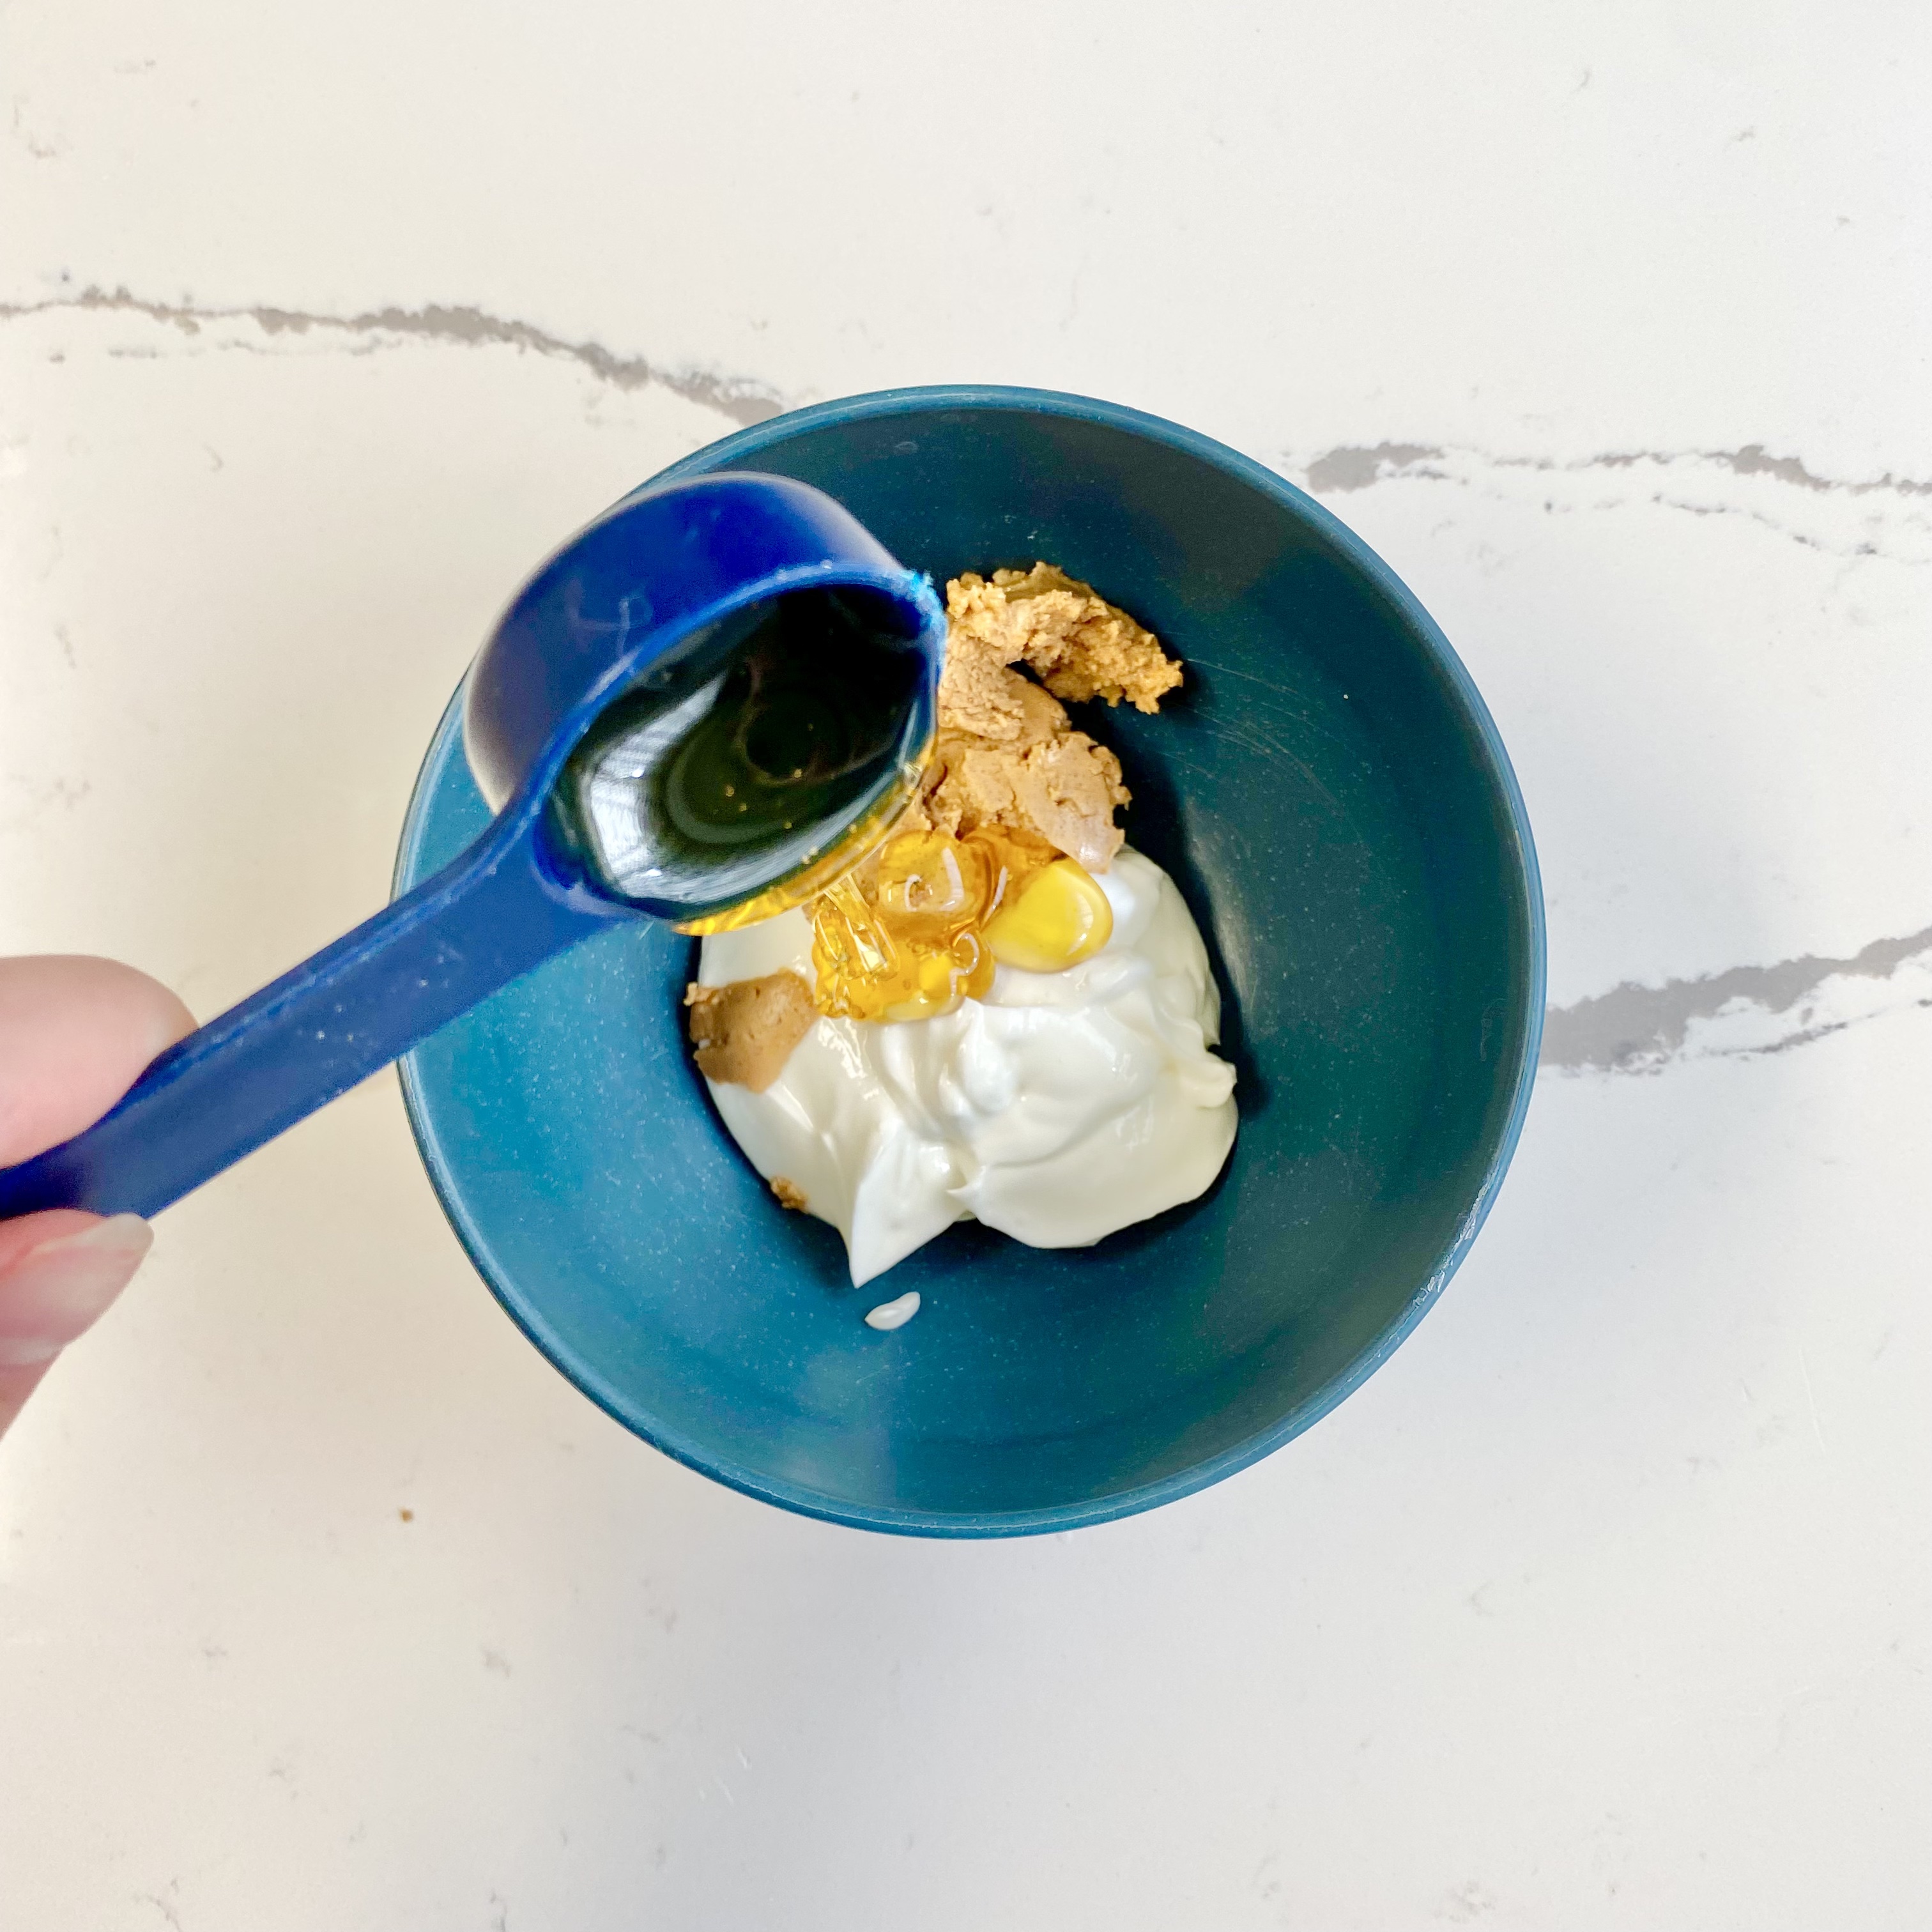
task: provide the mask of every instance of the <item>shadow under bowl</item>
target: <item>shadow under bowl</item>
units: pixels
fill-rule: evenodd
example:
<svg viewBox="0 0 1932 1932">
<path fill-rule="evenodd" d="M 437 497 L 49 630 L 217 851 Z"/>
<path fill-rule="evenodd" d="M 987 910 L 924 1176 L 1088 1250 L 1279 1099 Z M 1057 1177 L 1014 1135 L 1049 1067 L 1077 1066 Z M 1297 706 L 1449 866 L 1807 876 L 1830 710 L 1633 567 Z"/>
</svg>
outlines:
<svg viewBox="0 0 1932 1932">
<path fill-rule="evenodd" d="M 1127 836 L 1174 877 L 1206 937 L 1225 1002 L 1222 1052 L 1237 1066 L 1240 1129 L 1229 1165 L 1206 1197 L 1079 1251 L 1038 1251 L 964 1223 L 856 1294 L 833 1229 L 780 1208 L 718 1123 L 683 1042 L 680 1004 L 694 942 L 646 922 L 616 928 L 505 990 L 415 1052 L 402 1070 L 411 1121 L 436 1191 L 473 1261 L 513 1319 L 578 1387 L 626 1425 L 680 1460 L 752 1496 L 875 1530 L 969 1537 L 1059 1530 L 1147 1508 L 1214 1482 L 1281 1445 L 1357 1388 L 1426 1312 L 1476 1234 L 1514 1148 L 1534 1076 L 1544 1001 L 1544 914 L 1528 823 L 1502 743 L 1472 681 L 1436 626 L 1386 566 L 1331 514 L 1259 464 L 1172 423 L 1082 398 L 1003 388 L 932 388 L 850 398 L 777 418 L 700 451 L 653 482 L 730 468 L 802 478 L 840 500 L 906 564 L 934 578 L 1052 560 L 1134 614 L 1186 663 L 1186 682 L 1154 718 L 1087 705 L 1076 722 L 1117 750 L 1134 794 Z M 406 820 L 397 886 L 406 890 L 472 840 L 488 817 L 465 766 L 454 704 L 429 753 Z M 865 1327 L 865 1308 L 910 1288 L 924 1298 L 917 1319 L 892 1334 Z"/>
</svg>

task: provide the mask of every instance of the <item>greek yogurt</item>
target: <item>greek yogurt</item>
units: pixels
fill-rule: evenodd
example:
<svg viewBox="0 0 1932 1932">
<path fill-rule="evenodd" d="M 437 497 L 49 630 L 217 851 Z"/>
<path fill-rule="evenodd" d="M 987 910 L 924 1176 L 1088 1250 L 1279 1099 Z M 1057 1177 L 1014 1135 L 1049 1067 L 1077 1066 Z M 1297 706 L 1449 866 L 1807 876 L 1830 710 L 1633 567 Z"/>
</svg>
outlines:
<svg viewBox="0 0 1932 1932">
<path fill-rule="evenodd" d="M 940 1016 L 891 1024 L 819 1018 L 768 1088 L 709 1082 L 722 1120 L 761 1175 L 784 1180 L 845 1238 L 854 1285 L 874 1279 L 958 1220 L 974 1218 L 1036 1247 L 1082 1246 L 1204 1192 L 1227 1159 L 1235 1134 L 1234 1069 L 1210 1050 L 1219 1040 L 1219 1000 L 1200 934 L 1172 881 L 1146 856 L 1125 848 L 1100 880 L 1114 913 L 1112 938 L 1084 963 L 1044 974 L 1000 965 L 989 992 Z M 802 910 L 703 940 L 698 976 L 707 986 L 759 977 L 788 968 L 812 982 L 811 925 Z"/>
</svg>

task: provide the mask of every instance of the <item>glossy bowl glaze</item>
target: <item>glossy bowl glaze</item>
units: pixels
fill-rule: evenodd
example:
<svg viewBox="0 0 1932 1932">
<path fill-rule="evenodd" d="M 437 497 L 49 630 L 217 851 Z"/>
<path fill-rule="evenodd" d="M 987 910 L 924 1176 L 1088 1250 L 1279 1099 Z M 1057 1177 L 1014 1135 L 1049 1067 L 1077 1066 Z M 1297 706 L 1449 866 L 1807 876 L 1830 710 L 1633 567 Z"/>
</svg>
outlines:
<svg viewBox="0 0 1932 1932">
<path fill-rule="evenodd" d="M 754 469 L 804 478 L 840 499 L 902 562 L 934 578 L 1046 559 L 1087 580 L 1154 629 L 1187 664 L 1186 683 L 1155 718 L 1088 705 L 1077 721 L 1118 752 L 1134 794 L 1128 837 L 1173 874 L 1206 935 L 1226 1004 L 1222 1051 L 1238 1066 L 1240 1130 L 1229 1166 L 1206 1197 L 1081 1251 L 1036 1251 L 967 1223 L 856 1292 L 834 1230 L 780 1208 L 718 1123 L 682 1041 L 680 1002 L 694 946 L 661 926 L 614 929 L 517 983 L 435 1037 L 404 1065 L 404 1090 L 422 1155 L 458 1234 L 512 1318 L 586 1394 L 668 1454 L 753 1496 L 874 1529 L 969 1537 L 1060 1529 L 1154 1506 L 1214 1482 L 1280 1446 L 1334 1406 L 1393 1351 L 1441 1292 L 1480 1228 L 1520 1135 L 1538 1055 L 1544 976 L 1543 908 L 1528 820 L 1502 745 L 1469 676 L 1432 620 L 1386 566 L 1330 514 L 1260 465 L 1178 426 L 1090 399 L 1015 389 L 942 388 L 859 397 L 782 416 L 710 446 L 664 474 Z M 454 704 L 430 750 L 409 814 L 398 875 L 406 887 L 475 836 L 488 814 L 465 768 Z M 916 1288 L 924 1306 L 896 1332 L 867 1328 L 866 1308 Z"/>
</svg>

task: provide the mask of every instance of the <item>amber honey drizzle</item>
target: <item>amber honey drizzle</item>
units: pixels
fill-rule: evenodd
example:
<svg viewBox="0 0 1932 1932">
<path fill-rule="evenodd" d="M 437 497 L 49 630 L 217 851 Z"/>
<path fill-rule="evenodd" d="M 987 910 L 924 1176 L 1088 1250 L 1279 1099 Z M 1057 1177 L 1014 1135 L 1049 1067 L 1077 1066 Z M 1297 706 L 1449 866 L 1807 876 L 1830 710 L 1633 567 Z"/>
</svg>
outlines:
<svg viewBox="0 0 1932 1932">
<path fill-rule="evenodd" d="M 676 925 L 678 932 L 694 936 L 737 930 L 764 922 L 796 906 L 806 905 L 866 860 L 892 825 L 904 814 L 908 801 L 917 784 L 916 770 L 909 771 L 898 785 L 813 862 L 747 901 L 712 914 Z"/>
<path fill-rule="evenodd" d="M 1032 941 L 1024 963 L 1051 970 L 1091 956 L 1111 934 L 1112 914 L 1104 896 L 1084 870 L 1038 838 L 988 825 L 957 838 L 940 831 L 907 832 L 886 841 L 874 868 L 842 878 L 820 898 L 814 911 L 813 956 L 819 1010 L 832 1016 L 892 1022 L 934 1016 L 989 991 L 1002 952 L 1000 932 Z M 1051 916 L 1072 898 L 1082 915 L 1072 921 Z M 1032 896 L 1042 885 L 1049 890 L 1036 906 Z"/>
</svg>

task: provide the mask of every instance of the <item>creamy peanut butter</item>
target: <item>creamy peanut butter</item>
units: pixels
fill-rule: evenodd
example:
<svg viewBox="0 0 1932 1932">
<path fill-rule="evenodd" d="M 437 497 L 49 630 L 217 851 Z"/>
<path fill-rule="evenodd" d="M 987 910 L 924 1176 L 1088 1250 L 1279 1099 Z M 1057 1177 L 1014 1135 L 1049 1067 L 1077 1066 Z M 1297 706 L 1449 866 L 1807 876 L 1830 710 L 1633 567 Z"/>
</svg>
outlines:
<svg viewBox="0 0 1932 1932">
<path fill-rule="evenodd" d="M 1034 855 L 1010 881 L 1016 890 L 1058 852 L 1090 874 L 1105 874 L 1124 843 L 1114 814 L 1131 799 L 1114 753 L 1071 724 L 1063 702 L 1100 699 L 1152 713 L 1184 675 L 1151 632 L 1058 567 L 1039 561 L 1029 570 L 963 574 L 947 585 L 948 642 L 938 698 L 936 741 L 920 793 L 878 848 L 819 904 L 817 992 L 792 974 L 686 993 L 698 1064 L 710 1079 L 764 1090 L 777 1076 L 818 1012 L 899 1020 L 983 994 L 994 964 L 974 932 L 937 931 L 924 959 L 920 932 L 897 932 L 902 979 L 925 964 L 946 969 L 937 992 L 911 982 L 847 986 L 832 966 L 854 947 L 831 945 L 850 926 L 863 937 L 881 912 L 882 857 L 919 844 L 917 835 L 944 835 L 927 844 L 979 838 L 995 856 Z M 987 917 L 1004 908 L 1004 886 L 985 899 Z"/>
<path fill-rule="evenodd" d="M 1131 799 L 1114 754 L 1071 725 L 1061 700 L 1126 701 L 1148 713 L 1183 679 L 1182 665 L 1166 656 L 1154 634 L 1057 567 L 1037 561 L 1030 571 L 997 570 L 990 580 L 968 572 L 947 585 L 948 648 L 938 698 L 938 736 L 923 793 L 902 830 L 938 829 L 958 836 L 988 824 L 1036 834 L 1093 872 L 1105 872 L 1124 840 L 1113 814 Z M 1039 684 L 1013 667 L 1022 663 L 1040 676 Z"/>
<path fill-rule="evenodd" d="M 799 1041 L 808 1033 L 818 1016 L 812 988 L 797 973 L 788 970 L 721 986 L 688 984 L 685 994 L 694 1058 L 700 1072 L 712 1081 L 736 1084 L 761 1093 L 776 1078 Z"/>
</svg>

